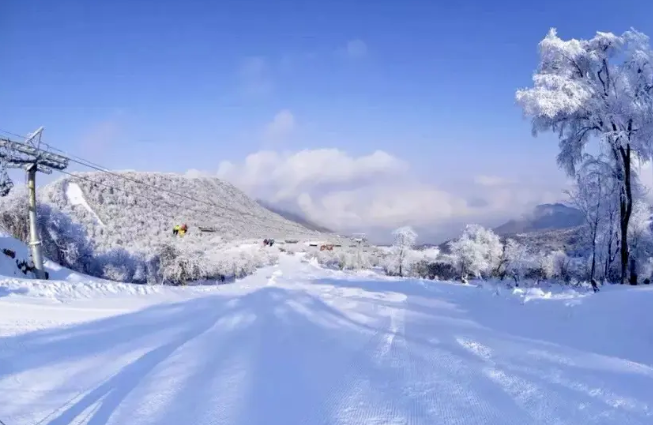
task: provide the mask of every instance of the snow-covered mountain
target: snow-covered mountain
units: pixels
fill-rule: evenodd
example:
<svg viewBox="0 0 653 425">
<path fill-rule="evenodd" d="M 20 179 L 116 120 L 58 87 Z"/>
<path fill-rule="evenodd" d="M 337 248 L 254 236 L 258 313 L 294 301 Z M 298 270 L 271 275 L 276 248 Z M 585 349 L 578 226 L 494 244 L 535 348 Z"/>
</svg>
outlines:
<svg viewBox="0 0 653 425">
<path fill-rule="evenodd" d="M 502 225 L 495 228 L 494 232 L 505 238 L 512 238 L 538 251 L 545 251 L 562 250 L 570 254 L 579 254 L 586 248 L 583 244 L 582 226 L 585 218 L 580 210 L 559 203 L 555 204 L 544 204 L 536 206 L 533 211 L 517 219 L 510 220 Z"/>
<path fill-rule="evenodd" d="M 167 173 L 122 172 L 113 174 L 96 172 L 75 174 L 76 177 L 64 177 L 44 187 L 39 193 L 39 202 L 44 202 L 67 214 L 85 228 L 89 237 L 101 246 L 112 247 L 117 245 L 132 246 L 155 243 L 171 238 L 173 225 L 186 223 L 189 228 L 188 238 L 201 238 L 199 228 L 211 228 L 216 231 L 207 235 L 227 240 L 274 237 L 312 237 L 319 233 L 287 219 L 264 208 L 232 185 L 216 178 L 206 177 L 191 178 L 182 175 Z"/>
<path fill-rule="evenodd" d="M 572 254 L 583 250 L 582 241 L 582 227 L 584 219 L 582 212 L 571 207 L 559 203 L 555 204 L 545 204 L 537 205 L 532 212 L 525 214 L 520 219 L 512 219 L 492 230 L 504 239 L 514 239 L 538 251 L 547 251 L 562 250 Z M 449 252 L 448 241 L 437 245 L 444 252 Z"/>
<path fill-rule="evenodd" d="M 538 232 L 552 230 L 569 229 L 582 225 L 584 218 L 582 212 L 574 208 L 558 203 L 554 204 L 544 204 L 536 206 L 532 212 L 524 215 L 520 218 L 510 220 L 502 225 L 495 228 L 494 232 L 502 236 L 506 236 L 524 233 Z"/>
<path fill-rule="evenodd" d="M 216 178 L 204 177 L 198 178 L 166 173 L 125 172 L 113 173 L 96 172 L 75 174 L 58 180 L 40 189 L 38 193 L 39 227 L 46 257 L 60 264 L 91 275 L 126 282 L 145 282 L 211 280 L 242 276 L 271 261 L 271 251 L 259 249 L 263 238 L 304 240 L 331 237 L 284 218 L 264 208 L 230 184 Z M 9 234 L 23 241 L 28 239 L 26 193 L 18 189 L 0 201 L 0 224 Z M 188 233 L 182 238 L 172 236 L 173 225 L 188 224 Z M 203 233 L 202 228 L 212 230 Z"/>
</svg>

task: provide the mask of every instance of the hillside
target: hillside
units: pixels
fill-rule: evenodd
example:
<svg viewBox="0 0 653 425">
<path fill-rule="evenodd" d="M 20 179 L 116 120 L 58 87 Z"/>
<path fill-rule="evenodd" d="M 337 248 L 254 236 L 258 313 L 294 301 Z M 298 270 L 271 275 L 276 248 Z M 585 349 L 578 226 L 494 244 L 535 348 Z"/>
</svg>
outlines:
<svg viewBox="0 0 653 425">
<path fill-rule="evenodd" d="M 574 228 L 550 230 L 537 232 L 522 233 L 508 236 L 522 244 L 530 247 L 536 251 L 547 251 L 561 250 L 571 255 L 579 255 L 584 253 L 587 249 L 587 245 L 583 239 L 582 227 L 574 227 Z"/>
<path fill-rule="evenodd" d="M 577 227 L 583 224 L 584 218 L 582 212 L 574 208 L 558 203 L 556 204 L 544 204 L 536 206 L 532 212 L 524 215 L 518 219 L 513 219 L 492 230 L 499 235 L 504 236 L 526 233 L 547 231 L 552 230 L 567 229 Z"/>
<path fill-rule="evenodd" d="M 274 252 L 262 248 L 261 240 L 265 238 L 306 240 L 326 236 L 286 219 L 262 207 L 233 186 L 213 177 L 192 178 L 176 174 L 122 172 L 118 173 L 80 173 L 60 179 L 40 189 L 38 193 L 39 229 L 46 257 L 71 269 L 98 277 L 125 282 L 168 282 L 179 284 L 197 280 L 229 280 L 249 274 L 258 267 L 275 261 Z M 9 234 L 23 241 L 28 240 L 27 203 L 25 190 L 17 189 L 0 201 L 0 224 Z M 175 224 L 188 224 L 189 232 L 182 238 L 173 236 L 172 229 Z M 214 230 L 202 233 L 200 227 Z"/>
<path fill-rule="evenodd" d="M 573 255 L 581 253 L 584 248 L 582 244 L 582 226 L 584 222 L 584 217 L 581 211 L 557 202 L 556 204 L 544 204 L 536 206 L 532 212 L 525 214 L 520 218 L 511 220 L 493 229 L 495 233 L 505 238 L 511 238 L 538 251 L 545 251 L 562 250 Z"/>
<path fill-rule="evenodd" d="M 87 234 L 99 247 L 112 248 L 118 245 L 132 248 L 154 244 L 171 239 L 172 226 L 185 223 L 190 227 L 186 238 L 201 238 L 199 227 L 213 228 L 216 232 L 205 234 L 211 237 L 217 236 L 226 241 L 241 239 L 276 237 L 291 237 L 302 238 L 314 236 L 318 233 L 282 217 L 264 208 L 229 183 L 210 177 L 190 178 L 182 175 L 161 173 L 123 172 L 114 174 L 98 173 L 78 173 L 73 177 L 64 177 L 44 187 L 39 193 L 39 202 L 46 203 L 68 215 L 76 222 L 83 226 Z"/>
<path fill-rule="evenodd" d="M 333 231 L 316 223 L 312 221 L 300 214 L 295 212 L 289 211 L 279 206 L 274 205 L 271 203 L 260 199 L 256 201 L 256 202 L 263 207 L 285 218 L 311 230 L 326 233 L 333 233 Z"/>
</svg>

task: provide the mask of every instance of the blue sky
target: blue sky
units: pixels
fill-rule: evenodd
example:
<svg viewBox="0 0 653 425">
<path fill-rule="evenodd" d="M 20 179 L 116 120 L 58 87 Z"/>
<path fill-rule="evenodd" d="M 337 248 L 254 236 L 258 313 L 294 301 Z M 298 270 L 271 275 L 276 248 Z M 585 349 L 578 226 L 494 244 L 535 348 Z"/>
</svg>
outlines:
<svg viewBox="0 0 653 425">
<path fill-rule="evenodd" d="M 220 161 L 242 161 L 245 156 L 263 149 L 295 151 L 302 149 L 339 148 L 356 157 L 381 149 L 408 162 L 420 180 L 450 188 L 474 174 L 499 175 L 519 179 L 563 179 L 555 167 L 556 142 L 551 136 L 534 139 L 514 100 L 515 89 L 528 86 L 537 60 L 537 44 L 551 27 L 557 27 L 562 38 L 590 38 L 597 30 L 621 33 L 631 27 L 653 35 L 653 5 L 650 1 L 554 0 L 536 2 L 515 0 L 438 2 L 425 0 L 383 1 L 318 1 L 306 0 L 252 1 L 144 0 L 140 1 L 24 0 L 0 3 L 0 128 L 23 134 L 44 124 L 46 142 L 109 167 L 182 172 L 189 169 L 216 170 Z M 269 140 L 265 132 L 275 115 L 286 109 L 293 116 L 292 129 L 280 140 Z"/>
</svg>

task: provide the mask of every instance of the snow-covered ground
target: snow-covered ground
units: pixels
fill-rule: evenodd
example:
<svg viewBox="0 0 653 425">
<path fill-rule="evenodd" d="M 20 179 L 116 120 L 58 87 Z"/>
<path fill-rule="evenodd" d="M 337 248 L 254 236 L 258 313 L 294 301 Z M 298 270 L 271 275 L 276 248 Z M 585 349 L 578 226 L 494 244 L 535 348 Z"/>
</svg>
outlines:
<svg viewBox="0 0 653 425">
<path fill-rule="evenodd" d="M 78 184 L 73 182 L 69 182 L 66 186 L 65 192 L 67 198 L 69 202 L 72 206 L 81 205 L 87 211 L 96 219 L 97 223 L 103 227 L 105 226 L 101 219 L 93 210 L 88 203 L 85 198 L 82 190 Z"/>
<path fill-rule="evenodd" d="M 354 275 L 319 268 L 296 257 L 282 256 L 279 266 L 267 267 L 235 284 L 216 287 L 150 287 L 107 283 L 62 273 L 60 282 L 40 282 L 11 279 L 0 282 L 0 420 L 7 425 L 38 424 L 237 424 L 241 425 L 378 424 L 653 424 L 653 323 L 650 319 L 653 291 L 648 288 L 611 288 L 596 295 L 570 293 L 552 296 L 534 290 L 515 295 L 464 285 L 378 277 L 370 273 Z"/>
</svg>

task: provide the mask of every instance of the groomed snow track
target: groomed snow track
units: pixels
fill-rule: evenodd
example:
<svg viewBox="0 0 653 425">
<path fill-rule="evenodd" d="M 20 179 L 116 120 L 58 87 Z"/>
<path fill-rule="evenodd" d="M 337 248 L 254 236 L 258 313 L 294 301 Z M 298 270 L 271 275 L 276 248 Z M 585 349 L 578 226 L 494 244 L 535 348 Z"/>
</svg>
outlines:
<svg viewBox="0 0 653 425">
<path fill-rule="evenodd" d="M 47 424 L 237 424 L 241 425 L 386 424 L 522 425 L 527 424 L 653 424 L 653 371 L 650 351 L 631 354 L 638 342 L 601 343 L 596 332 L 583 334 L 583 315 L 594 313 L 590 296 L 575 307 L 556 300 L 523 304 L 515 297 L 496 297 L 492 291 L 455 285 L 348 276 L 315 268 L 286 257 L 278 268 L 268 268 L 240 283 L 217 288 L 171 289 L 167 299 L 160 294 L 153 305 L 148 295 L 130 295 L 133 306 L 116 298 L 47 301 L 30 290 L 0 289 L 0 419 L 8 425 Z"/>
</svg>

